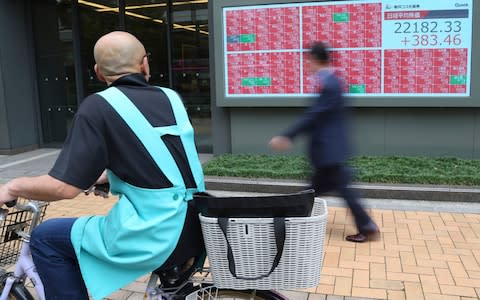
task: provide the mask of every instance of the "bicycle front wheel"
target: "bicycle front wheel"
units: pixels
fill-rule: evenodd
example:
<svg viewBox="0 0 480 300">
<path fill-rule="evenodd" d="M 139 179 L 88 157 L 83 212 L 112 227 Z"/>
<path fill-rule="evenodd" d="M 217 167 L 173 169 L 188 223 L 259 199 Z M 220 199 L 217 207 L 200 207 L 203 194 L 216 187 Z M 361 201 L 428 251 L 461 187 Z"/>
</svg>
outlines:
<svg viewBox="0 0 480 300">
<path fill-rule="evenodd" d="M 287 298 L 278 293 L 274 291 L 252 290 L 239 290 L 223 289 L 219 289 L 213 286 L 201 288 L 193 294 L 191 294 L 184 299 L 187 300 L 214 300 L 218 299 L 229 300 L 240 300 L 244 299 L 253 300 L 288 300 Z"/>
</svg>

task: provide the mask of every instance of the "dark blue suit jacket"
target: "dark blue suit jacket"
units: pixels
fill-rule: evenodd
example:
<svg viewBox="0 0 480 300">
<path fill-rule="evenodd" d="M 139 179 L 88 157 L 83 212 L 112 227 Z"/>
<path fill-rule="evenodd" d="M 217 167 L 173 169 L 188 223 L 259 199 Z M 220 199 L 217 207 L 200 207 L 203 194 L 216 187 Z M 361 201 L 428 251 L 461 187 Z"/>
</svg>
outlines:
<svg viewBox="0 0 480 300">
<path fill-rule="evenodd" d="M 305 133 L 310 135 L 310 143 L 309 156 L 314 167 L 323 167 L 342 163 L 348 158 L 349 152 L 347 133 L 345 100 L 341 82 L 332 70 L 322 70 L 317 74 L 320 78 L 321 92 L 312 105 L 292 127 L 285 131 L 283 135 L 292 139 L 299 134 Z"/>
</svg>

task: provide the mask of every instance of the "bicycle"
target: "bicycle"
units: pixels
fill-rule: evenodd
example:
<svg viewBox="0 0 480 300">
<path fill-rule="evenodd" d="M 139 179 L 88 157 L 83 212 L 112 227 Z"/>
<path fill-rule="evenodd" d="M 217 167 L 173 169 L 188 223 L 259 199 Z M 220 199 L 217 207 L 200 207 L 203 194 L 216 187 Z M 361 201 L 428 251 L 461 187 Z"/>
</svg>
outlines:
<svg viewBox="0 0 480 300">
<path fill-rule="evenodd" d="M 29 279 L 32 283 L 36 294 L 40 300 L 45 300 L 45 295 L 43 285 L 36 270 L 30 253 L 29 240 L 33 228 L 39 224 L 45 214 L 47 203 L 38 201 L 22 201 L 22 203 L 17 203 L 12 211 L 2 210 L 0 220 L 3 224 L 1 233 L 3 238 L 1 242 L 4 246 L 1 251 L 0 265 L 4 266 L 15 262 L 15 268 L 13 272 L 7 272 L 3 267 L 0 271 L 0 287 L 2 291 L 0 295 L 0 300 L 12 299 L 19 300 L 34 300 L 35 298 L 26 286 Z M 200 268 L 196 264 L 204 258 L 197 256 L 178 263 L 180 255 L 170 260 L 167 267 L 162 267 L 152 272 L 145 291 L 146 299 L 162 299 L 169 300 L 184 299 L 188 300 L 199 299 L 260 299 L 283 300 L 288 299 L 273 291 L 241 291 L 225 289 L 217 289 L 211 280 L 208 268 Z M 185 247 L 189 237 L 184 237 L 178 246 Z M 185 230 L 191 230 L 193 224 L 187 222 Z M 191 214 L 188 219 L 192 221 Z"/>
<path fill-rule="evenodd" d="M 35 267 L 30 252 L 29 241 L 30 235 L 34 227 L 40 223 L 45 214 L 47 203 L 36 201 L 26 201 L 24 204 L 16 200 L 7 204 L 8 207 L 15 207 L 12 211 L 1 209 L 0 216 L 0 220 L 3 225 L 1 228 L 1 236 L 2 238 L 0 252 L 0 266 L 5 266 L 16 261 L 14 272 L 7 272 L 3 267 L 0 271 L 0 286 L 2 290 L 0 297 L 1 300 L 11 299 L 30 300 L 35 300 L 25 285 L 26 279 L 29 278 L 33 285 L 40 300 L 44 300 L 45 296 L 43 286 Z"/>
<path fill-rule="evenodd" d="M 150 273 L 150 277 L 148 281 L 144 295 L 144 299 L 153 300 L 203 300 L 226 299 L 279 300 L 289 299 L 274 290 L 262 290 L 248 289 L 242 290 L 216 287 L 212 279 L 210 269 L 204 266 L 206 252 L 198 216 L 198 211 L 190 200 L 185 224 L 179 241 L 173 253 L 162 266 Z M 0 228 L 0 236 L 3 240 L 0 243 L 4 245 L 10 243 L 15 245 L 9 245 L 8 250 L 0 251 L 0 266 L 10 263 L 15 263 L 15 272 L 8 272 L 4 269 L 0 269 L 0 286 L 2 290 L 0 300 L 12 299 L 19 300 L 36 300 L 26 287 L 27 279 L 31 281 L 34 290 L 40 300 L 45 300 L 44 289 L 30 254 L 29 245 L 29 239 L 33 228 L 39 224 L 45 214 L 47 203 L 33 200 L 18 201 L 12 211 L 2 210 L 3 224 Z"/>
</svg>

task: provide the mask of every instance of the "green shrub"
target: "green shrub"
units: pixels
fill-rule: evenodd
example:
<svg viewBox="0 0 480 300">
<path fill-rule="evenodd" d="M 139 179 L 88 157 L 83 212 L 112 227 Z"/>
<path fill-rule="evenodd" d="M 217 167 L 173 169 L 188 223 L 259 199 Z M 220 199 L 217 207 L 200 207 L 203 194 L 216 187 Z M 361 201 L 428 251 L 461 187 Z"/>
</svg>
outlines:
<svg viewBox="0 0 480 300">
<path fill-rule="evenodd" d="M 463 185 L 467 186 L 480 185 L 480 160 L 470 160 L 447 157 L 434 158 L 420 157 L 406 157 L 398 156 L 382 157 L 360 156 L 351 159 L 348 163 L 355 171 L 355 178 L 356 182 L 378 183 L 432 184 L 449 185 Z M 269 155 L 237 155 L 227 154 L 215 158 L 205 163 L 203 167 L 206 175 L 255 178 L 292 179 L 304 180 L 309 178 L 310 168 L 308 160 L 303 156 Z"/>
</svg>

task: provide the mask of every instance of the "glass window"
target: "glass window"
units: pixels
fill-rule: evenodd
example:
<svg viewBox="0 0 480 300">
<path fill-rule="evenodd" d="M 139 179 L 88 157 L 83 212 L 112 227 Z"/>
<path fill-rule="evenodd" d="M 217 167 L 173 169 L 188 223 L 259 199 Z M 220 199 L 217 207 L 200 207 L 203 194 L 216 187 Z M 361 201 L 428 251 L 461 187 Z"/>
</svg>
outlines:
<svg viewBox="0 0 480 300">
<path fill-rule="evenodd" d="M 195 1 L 174 1 L 172 9 L 173 35 L 172 33 L 173 45 L 173 61 L 172 65 L 173 69 L 173 81 L 174 87 L 182 96 L 195 129 L 197 146 L 199 151 L 204 152 L 212 152 L 211 133 L 210 92 L 209 58 L 208 27 L 208 0 L 197 0 Z"/>
<path fill-rule="evenodd" d="M 86 96 L 102 90 L 106 88 L 105 84 L 97 79 L 94 70 L 94 66 L 95 62 L 93 54 L 93 48 L 97 40 L 106 33 L 116 30 L 122 30 L 119 27 L 119 12 L 117 0 L 94 0 L 90 1 L 78 0 L 79 23 L 79 30 L 81 49 L 81 59 L 84 84 L 84 93 Z"/>
<path fill-rule="evenodd" d="M 151 73 L 150 83 L 154 85 L 168 86 L 169 82 L 168 77 L 168 62 L 167 23 L 167 7 L 166 0 L 127 0 L 125 10 L 126 26 L 126 30 L 134 35 L 144 44 L 146 51 L 151 53 L 149 60 L 150 71 Z"/>
<path fill-rule="evenodd" d="M 77 100 L 74 65 L 72 25 L 72 5 L 70 0 L 62 0 L 52 1 L 43 0 L 39 1 L 32 1 L 32 24 L 35 29 L 33 33 L 35 44 L 35 48 L 38 88 L 43 136 L 43 142 L 50 145 L 63 143 L 71 123 L 74 114 L 77 108 Z"/>
</svg>

